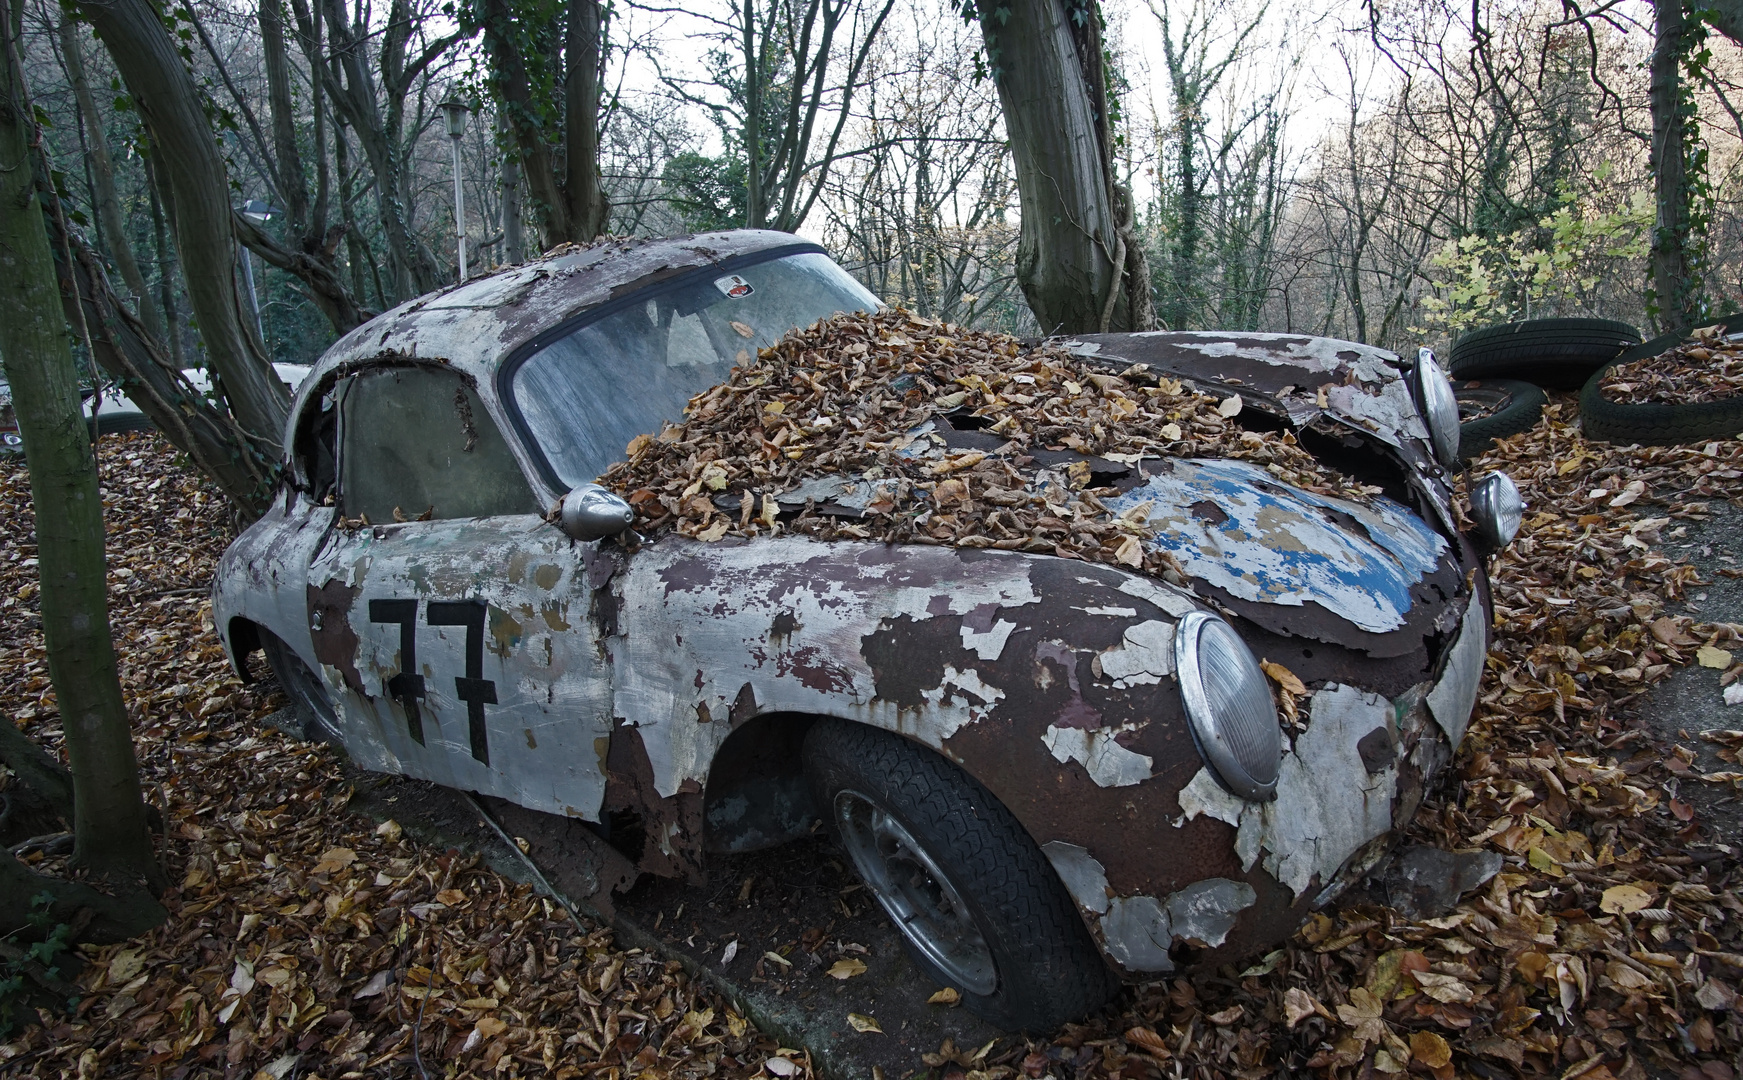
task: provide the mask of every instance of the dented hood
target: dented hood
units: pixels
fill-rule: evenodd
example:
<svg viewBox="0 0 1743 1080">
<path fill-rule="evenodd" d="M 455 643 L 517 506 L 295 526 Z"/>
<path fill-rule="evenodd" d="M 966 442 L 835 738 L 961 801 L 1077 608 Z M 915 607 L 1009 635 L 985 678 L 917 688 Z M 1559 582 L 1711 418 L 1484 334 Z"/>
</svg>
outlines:
<svg viewBox="0 0 1743 1080">
<path fill-rule="evenodd" d="M 1302 427 L 1325 415 L 1360 428 L 1394 446 L 1425 442 L 1429 435 L 1416 409 L 1403 368 L 1396 354 L 1367 345 L 1330 338 L 1287 334 L 1158 331 L 1081 336 L 1064 341 L 1065 348 L 1123 367 L 1136 363 L 1199 383 L 1215 383 L 1255 401 L 1267 401 L 1284 414 L 1293 426 Z"/>
<path fill-rule="evenodd" d="M 1381 496 L 1366 505 L 1317 495 L 1278 483 L 1262 469 L 1242 461 L 1176 459 L 1144 463 L 1152 475 L 1120 496 L 1102 501 L 1121 516 L 1139 508 L 1155 536 L 1146 544 L 1171 554 L 1190 578 L 1250 602 L 1298 607 L 1314 603 L 1369 633 L 1384 633 L 1402 628 L 1413 605 L 1412 588 L 1435 570 L 1448 550 L 1448 543 L 1408 510 Z"/>
</svg>

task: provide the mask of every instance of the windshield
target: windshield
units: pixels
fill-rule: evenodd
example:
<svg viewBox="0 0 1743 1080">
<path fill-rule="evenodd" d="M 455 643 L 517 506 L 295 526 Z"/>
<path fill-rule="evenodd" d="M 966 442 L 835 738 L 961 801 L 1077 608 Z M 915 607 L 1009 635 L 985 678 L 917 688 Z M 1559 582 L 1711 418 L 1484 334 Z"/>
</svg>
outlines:
<svg viewBox="0 0 1743 1080">
<path fill-rule="evenodd" d="M 512 375 L 511 396 L 525 427 L 564 487 L 591 480 L 624 456 L 626 444 L 640 433 L 657 433 L 665 421 L 678 421 L 690 397 L 726 380 L 733 366 L 749 364 L 759 348 L 771 345 L 791 330 L 842 311 L 875 310 L 880 302 L 823 253 L 798 253 L 724 272 L 709 271 L 645 290 L 629 304 L 550 343 L 522 362 Z"/>
</svg>

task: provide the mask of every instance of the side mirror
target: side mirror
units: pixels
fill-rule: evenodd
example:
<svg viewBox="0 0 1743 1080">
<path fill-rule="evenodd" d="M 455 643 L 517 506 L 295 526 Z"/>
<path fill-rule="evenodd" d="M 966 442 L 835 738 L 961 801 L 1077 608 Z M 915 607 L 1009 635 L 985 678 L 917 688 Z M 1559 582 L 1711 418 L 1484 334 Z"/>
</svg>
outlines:
<svg viewBox="0 0 1743 1080">
<path fill-rule="evenodd" d="M 634 512 L 625 500 L 596 483 L 584 483 L 572 489 L 561 501 L 558 517 L 559 529 L 574 540 L 591 541 L 619 534 L 633 526 Z"/>
</svg>

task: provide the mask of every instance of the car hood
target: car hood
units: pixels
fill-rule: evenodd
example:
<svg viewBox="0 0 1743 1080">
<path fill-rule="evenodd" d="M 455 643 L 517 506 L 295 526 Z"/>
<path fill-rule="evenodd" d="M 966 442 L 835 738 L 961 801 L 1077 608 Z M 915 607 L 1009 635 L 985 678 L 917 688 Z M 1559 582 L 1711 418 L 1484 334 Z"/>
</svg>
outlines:
<svg viewBox="0 0 1743 1080">
<path fill-rule="evenodd" d="M 1138 363 L 1197 383 L 1214 383 L 1284 415 L 1292 426 L 1303 427 L 1324 415 L 1357 427 L 1399 449 L 1424 447 L 1429 436 L 1416 408 L 1398 355 L 1371 346 L 1329 338 L 1287 334 L 1157 331 L 1083 336 L 1064 340 L 1062 345 L 1076 353 L 1104 360 L 1118 368 Z"/>
<path fill-rule="evenodd" d="M 1316 494 L 1282 483 L 1260 467 L 1238 460 L 1145 458 L 1130 464 L 1091 458 L 1097 477 L 1121 490 L 1099 501 L 1111 514 L 1141 517 L 1151 533 L 1144 546 L 1172 556 L 1184 580 L 1198 595 L 1270 632 L 1311 638 L 1355 648 L 1374 658 L 1429 656 L 1425 636 L 1445 631 L 1458 621 L 1461 572 L 1453 545 L 1413 511 L 1381 495 L 1360 502 Z M 849 475 L 811 479 L 776 498 L 791 513 L 812 505 L 817 512 L 855 518 L 877 499 L 885 480 Z M 1070 485 L 1063 470 L 1038 462 L 1027 486 L 1031 492 L 1064 503 Z M 923 458 L 944 455 L 950 448 L 928 423 L 915 432 L 904 454 Z"/>
<path fill-rule="evenodd" d="M 1148 463 L 1155 472 L 1120 496 L 1101 501 L 1122 517 L 1137 509 L 1155 536 L 1145 545 L 1171 554 L 1189 578 L 1246 601 L 1302 608 L 1312 604 L 1369 633 L 1385 633 L 1403 627 L 1414 604 L 1412 588 L 1436 570 L 1449 551 L 1448 542 L 1401 505 L 1380 496 L 1367 505 L 1313 494 L 1279 483 L 1261 468 L 1242 461 L 1177 459 Z"/>
</svg>

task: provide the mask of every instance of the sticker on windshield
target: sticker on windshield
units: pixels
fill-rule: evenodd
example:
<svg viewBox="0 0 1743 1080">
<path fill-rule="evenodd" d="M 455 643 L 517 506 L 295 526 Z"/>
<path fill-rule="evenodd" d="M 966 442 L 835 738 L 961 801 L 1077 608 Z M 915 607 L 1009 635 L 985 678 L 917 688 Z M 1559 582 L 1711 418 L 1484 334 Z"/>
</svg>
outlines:
<svg viewBox="0 0 1743 1080">
<path fill-rule="evenodd" d="M 752 285 L 741 276 L 735 274 L 722 277 L 715 280 L 714 284 L 727 298 L 738 299 L 751 295 L 754 291 Z"/>
</svg>

